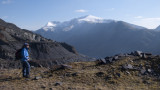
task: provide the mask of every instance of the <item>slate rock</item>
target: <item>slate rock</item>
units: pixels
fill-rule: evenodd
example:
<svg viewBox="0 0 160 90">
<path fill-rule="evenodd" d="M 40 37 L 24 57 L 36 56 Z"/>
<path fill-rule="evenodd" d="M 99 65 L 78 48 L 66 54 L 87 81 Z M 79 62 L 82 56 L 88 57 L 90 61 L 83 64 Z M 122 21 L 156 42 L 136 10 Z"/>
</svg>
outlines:
<svg viewBox="0 0 160 90">
<path fill-rule="evenodd" d="M 106 63 L 112 63 L 113 61 L 113 57 L 106 57 L 105 59 Z"/>
<path fill-rule="evenodd" d="M 127 75 L 130 75 L 130 72 L 128 71 L 126 71 Z"/>
<path fill-rule="evenodd" d="M 71 77 L 71 74 L 70 73 L 66 73 L 65 76 L 70 77 Z"/>
<path fill-rule="evenodd" d="M 141 65 L 140 63 L 139 68 L 142 69 L 143 67 L 142 63 Z"/>
<path fill-rule="evenodd" d="M 126 64 L 128 65 L 123 65 L 122 68 L 125 69 L 134 69 L 132 65 L 130 64 Z"/>
<path fill-rule="evenodd" d="M 78 73 L 76 72 L 71 74 L 73 76 L 78 76 Z"/>
<path fill-rule="evenodd" d="M 61 86 L 62 84 L 62 82 L 57 82 L 56 81 L 55 86 Z"/>
<path fill-rule="evenodd" d="M 146 70 L 145 69 L 141 69 L 140 71 L 142 75 L 145 75 L 146 74 Z"/>
<path fill-rule="evenodd" d="M 47 87 L 43 85 L 40 87 L 45 89 Z"/>
<path fill-rule="evenodd" d="M 136 51 L 135 50 L 134 55 L 142 57 L 142 51 Z"/>
<path fill-rule="evenodd" d="M 97 76 L 100 77 L 104 75 L 104 72 L 100 72 L 96 73 Z"/>
<path fill-rule="evenodd" d="M 142 59 L 146 59 L 147 57 L 145 53 L 142 53 Z"/>
<path fill-rule="evenodd" d="M 120 58 L 118 56 L 114 56 L 113 59 L 114 60 L 118 60 Z"/>
<path fill-rule="evenodd" d="M 100 59 L 105 65 L 107 63 L 105 59 Z"/>
<path fill-rule="evenodd" d="M 122 53 L 118 54 L 117 54 L 114 56 L 123 57 L 126 55 Z"/>
<path fill-rule="evenodd" d="M 97 60 L 102 64 L 106 64 L 108 62 L 104 59 L 102 58 Z"/>
<path fill-rule="evenodd" d="M 147 69 L 148 74 L 149 73 L 152 73 L 152 69 Z"/>
<path fill-rule="evenodd" d="M 61 67 L 61 69 L 71 69 L 72 67 L 72 66 L 64 64 L 62 64 Z"/>
<path fill-rule="evenodd" d="M 145 55 L 150 56 L 152 56 L 152 53 L 145 53 Z"/>
<path fill-rule="evenodd" d="M 34 80 L 38 80 L 42 78 L 41 76 L 35 76 Z"/>
</svg>

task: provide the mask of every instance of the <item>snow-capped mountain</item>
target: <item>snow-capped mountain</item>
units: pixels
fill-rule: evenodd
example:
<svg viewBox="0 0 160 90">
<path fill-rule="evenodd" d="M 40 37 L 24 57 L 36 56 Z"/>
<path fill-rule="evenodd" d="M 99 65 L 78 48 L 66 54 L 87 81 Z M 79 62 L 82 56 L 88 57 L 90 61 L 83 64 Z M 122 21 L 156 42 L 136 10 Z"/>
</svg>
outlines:
<svg viewBox="0 0 160 90">
<path fill-rule="evenodd" d="M 41 28 L 46 31 L 51 30 L 49 31 L 54 31 L 54 27 L 59 26 L 57 25 L 61 23 L 59 22 L 53 21 L 55 22 L 49 22 L 43 27 Z"/>
<path fill-rule="evenodd" d="M 51 31 L 55 31 L 57 27 L 58 28 L 61 28 L 62 31 L 69 31 L 70 30 L 75 26 L 86 23 L 107 23 L 116 22 L 114 20 L 110 20 L 102 19 L 102 18 L 91 15 L 86 15 L 88 16 L 84 16 L 79 18 L 71 19 L 73 20 L 63 22 L 53 21 L 48 22 L 45 26 L 40 29 L 42 29 L 46 31 L 49 31 L 47 30 Z"/>
<path fill-rule="evenodd" d="M 91 15 L 85 16 L 73 19 L 68 21 L 56 23 L 55 22 L 51 22 L 47 24 L 49 28 L 46 28 L 49 30 L 44 30 L 43 27 L 35 32 L 45 37 L 62 42 L 66 42 L 70 44 L 76 48 L 80 53 L 93 57 L 105 57 L 106 55 L 110 56 L 119 53 L 123 53 L 130 52 L 136 50 L 138 50 L 150 52 L 156 54 L 160 54 L 159 46 L 160 44 L 160 39 L 159 41 L 160 36 L 160 32 L 154 31 L 156 30 L 151 30 L 147 29 L 147 28 L 121 21 L 110 20 L 97 17 Z"/>
</svg>

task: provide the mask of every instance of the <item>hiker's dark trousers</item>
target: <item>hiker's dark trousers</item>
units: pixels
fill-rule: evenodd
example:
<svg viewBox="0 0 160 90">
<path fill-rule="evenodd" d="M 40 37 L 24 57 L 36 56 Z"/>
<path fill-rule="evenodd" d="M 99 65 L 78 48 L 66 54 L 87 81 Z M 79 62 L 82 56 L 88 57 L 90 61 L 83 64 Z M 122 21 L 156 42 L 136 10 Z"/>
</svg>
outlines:
<svg viewBox="0 0 160 90">
<path fill-rule="evenodd" d="M 23 67 L 22 71 L 23 73 L 23 77 L 29 76 L 30 72 L 30 65 L 28 61 L 22 61 L 22 65 Z"/>
</svg>

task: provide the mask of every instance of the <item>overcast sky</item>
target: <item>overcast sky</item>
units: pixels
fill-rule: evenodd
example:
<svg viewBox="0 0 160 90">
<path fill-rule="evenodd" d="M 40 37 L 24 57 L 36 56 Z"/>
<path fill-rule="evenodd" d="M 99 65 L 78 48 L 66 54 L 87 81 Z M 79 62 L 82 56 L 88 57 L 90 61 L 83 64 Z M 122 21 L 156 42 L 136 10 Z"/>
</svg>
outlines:
<svg viewBox="0 0 160 90">
<path fill-rule="evenodd" d="M 10 22 L 15 24 L 19 27 L 25 29 L 34 30 L 38 29 L 42 27 L 49 21 L 67 21 L 71 19 L 80 17 L 82 16 L 91 15 L 99 17 L 106 19 L 122 20 L 123 21 L 134 24 L 146 27 L 150 29 L 156 28 L 160 23 L 160 0 L 0 0 L 0 18 L 8 22 Z"/>
</svg>

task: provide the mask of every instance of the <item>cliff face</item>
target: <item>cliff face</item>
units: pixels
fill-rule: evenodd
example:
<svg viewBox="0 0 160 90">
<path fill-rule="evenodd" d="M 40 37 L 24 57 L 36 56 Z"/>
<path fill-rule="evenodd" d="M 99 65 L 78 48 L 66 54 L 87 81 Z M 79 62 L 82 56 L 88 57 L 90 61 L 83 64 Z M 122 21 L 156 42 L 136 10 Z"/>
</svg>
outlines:
<svg viewBox="0 0 160 90">
<path fill-rule="evenodd" d="M 84 56 L 79 55 L 75 50 L 74 47 L 71 46 L 67 44 L 61 43 L 48 39 L 45 38 L 40 35 L 33 33 L 32 32 L 27 30 L 23 30 L 19 28 L 15 25 L 10 23 L 8 23 L 0 19 L 0 52 L 0 57 L 1 59 L 10 60 L 14 60 L 15 58 L 15 52 L 22 47 L 25 42 L 27 42 L 30 44 L 30 48 L 29 53 L 30 51 L 30 56 L 31 60 L 40 61 L 41 61 L 52 64 L 58 64 L 71 62 L 78 61 L 85 61 L 90 60 Z"/>
</svg>

